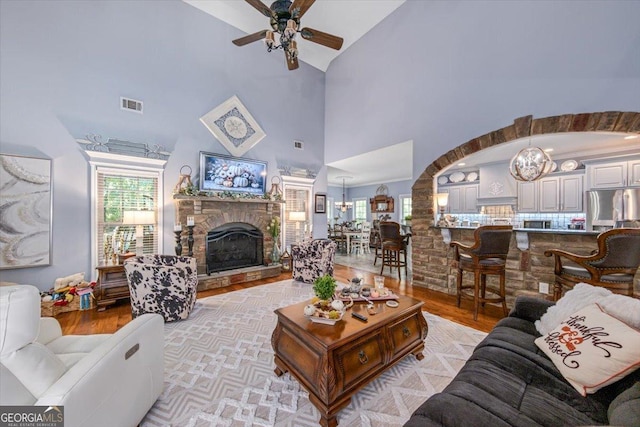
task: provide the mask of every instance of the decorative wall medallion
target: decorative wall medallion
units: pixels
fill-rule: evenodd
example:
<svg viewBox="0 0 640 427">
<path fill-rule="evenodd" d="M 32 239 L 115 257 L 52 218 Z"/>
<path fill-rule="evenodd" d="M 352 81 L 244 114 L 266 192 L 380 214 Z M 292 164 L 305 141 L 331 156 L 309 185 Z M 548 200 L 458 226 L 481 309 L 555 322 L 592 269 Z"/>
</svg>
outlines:
<svg viewBox="0 0 640 427">
<path fill-rule="evenodd" d="M 489 193 L 493 196 L 497 196 L 503 193 L 504 191 L 504 185 L 497 181 L 493 181 L 489 186 Z"/>
<path fill-rule="evenodd" d="M 255 120 L 241 102 L 237 96 L 233 96 L 220 105 L 201 117 L 200 120 L 230 153 L 234 156 L 241 156 L 263 139 L 266 135 Z"/>
</svg>

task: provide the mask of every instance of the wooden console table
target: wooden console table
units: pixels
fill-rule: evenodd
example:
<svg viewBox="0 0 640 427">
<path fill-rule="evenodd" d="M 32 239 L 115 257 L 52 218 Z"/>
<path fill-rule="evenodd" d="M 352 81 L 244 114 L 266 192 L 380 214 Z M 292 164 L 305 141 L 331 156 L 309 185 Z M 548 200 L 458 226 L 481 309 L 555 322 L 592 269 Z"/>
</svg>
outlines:
<svg viewBox="0 0 640 427">
<path fill-rule="evenodd" d="M 129 298 L 130 294 L 125 272 L 123 264 L 115 264 L 111 265 L 97 266 L 98 275 L 98 279 L 96 284 L 95 295 L 97 303 L 98 311 L 104 311 L 107 306 L 114 304 L 117 300 Z"/>
<path fill-rule="evenodd" d="M 303 308 L 310 302 L 303 302 L 276 310 L 278 322 L 272 336 L 272 346 L 274 350 L 275 373 L 279 376 L 288 371 L 308 390 L 310 400 L 321 413 L 320 425 L 327 427 L 337 426 L 337 413 L 349 404 L 353 395 L 391 366 L 410 353 L 420 360 L 424 357 L 422 353 L 428 328 L 421 310 L 422 302 L 406 296 L 400 296 L 398 308 L 391 308 L 380 302 L 376 303 L 377 315 L 366 314 L 365 304 L 359 303 L 345 313 L 344 318 L 334 325 L 317 324 L 304 317 Z M 366 323 L 351 317 L 351 311 L 366 315 L 369 319 Z"/>
</svg>

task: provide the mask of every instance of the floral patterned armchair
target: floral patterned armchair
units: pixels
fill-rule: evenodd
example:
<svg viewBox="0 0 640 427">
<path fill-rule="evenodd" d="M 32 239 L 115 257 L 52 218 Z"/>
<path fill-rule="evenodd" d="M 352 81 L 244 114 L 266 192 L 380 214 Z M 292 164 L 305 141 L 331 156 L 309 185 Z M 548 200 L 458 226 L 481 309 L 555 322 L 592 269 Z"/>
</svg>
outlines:
<svg viewBox="0 0 640 427">
<path fill-rule="evenodd" d="M 196 259 L 191 257 L 187 257 L 164 255 L 147 255 L 129 258 L 125 261 L 124 266 L 130 291 L 132 314 L 133 318 L 145 313 L 156 313 L 161 314 L 166 322 L 184 319 L 188 317 L 196 301 L 196 294 L 198 281 Z"/>
<path fill-rule="evenodd" d="M 292 254 L 292 271 L 294 280 L 309 283 L 313 283 L 315 279 L 326 274 L 333 275 L 334 265 L 334 258 L 337 246 L 334 241 L 327 239 L 314 239 L 316 240 L 307 241 L 298 245 L 294 245 L 291 249 Z"/>
</svg>

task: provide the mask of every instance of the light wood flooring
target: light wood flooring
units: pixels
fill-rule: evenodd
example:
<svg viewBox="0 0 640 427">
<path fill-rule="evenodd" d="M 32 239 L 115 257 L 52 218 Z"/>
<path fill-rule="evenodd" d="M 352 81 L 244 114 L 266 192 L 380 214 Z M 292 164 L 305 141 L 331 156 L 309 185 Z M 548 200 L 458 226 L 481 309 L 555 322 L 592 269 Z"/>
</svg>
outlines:
<svg viewBox="0 0 640 427">
<path fill-rule="evenodd" d="M 488 304 L 480 310 L 477 321 L 473 320 L 472 301 L 463 299 L 459 309 L 456 305 L 455 296 L 449 295 L 419 287 L 414 287 L 403 278 L 400 282 L 396 277 L 385 277 L 385 285 L 399 294 L 411 296 L 424 302 L 424 310 L 455 322 L 483 331 L 488 332 L 503 315 L 499 305 Z M 113 333 L 132 320 L 128 300 L 124 300 L 100 312 L 96 310 L 77 311 L 58 314 L 56 318 L 60 323 L 64 334 L 84 334 Z M 272 278 L 210 290 L 199 292 L 198 298 L 210 296 L 275 282 L 292 278 L 290 273 L 284 273 L 279 276 Z M 340 282 L 347 282 L 358 274 L 363 274 L 366 283 L 373 283 L 374 273 L 352 267 L 336 264 L 334 275 Z"/>
</svg>

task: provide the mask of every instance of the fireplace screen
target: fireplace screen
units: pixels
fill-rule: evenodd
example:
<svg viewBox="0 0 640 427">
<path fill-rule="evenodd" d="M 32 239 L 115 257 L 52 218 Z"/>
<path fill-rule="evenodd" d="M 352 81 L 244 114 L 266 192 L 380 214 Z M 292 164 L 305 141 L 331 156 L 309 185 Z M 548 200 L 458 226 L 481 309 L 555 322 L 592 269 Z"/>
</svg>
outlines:
<svg viewBox="0 0 640 427">
<path fill-rule="evenodd" d="M 229 223 L 214 229 L 208 232 L 206 242 L 206 257 L 207 273 L 216 272 L 245 267 L 255 266 L 263 264 L 263 235 L 261 231 L 249 224 L 243 223 Z"/>
</svg>

